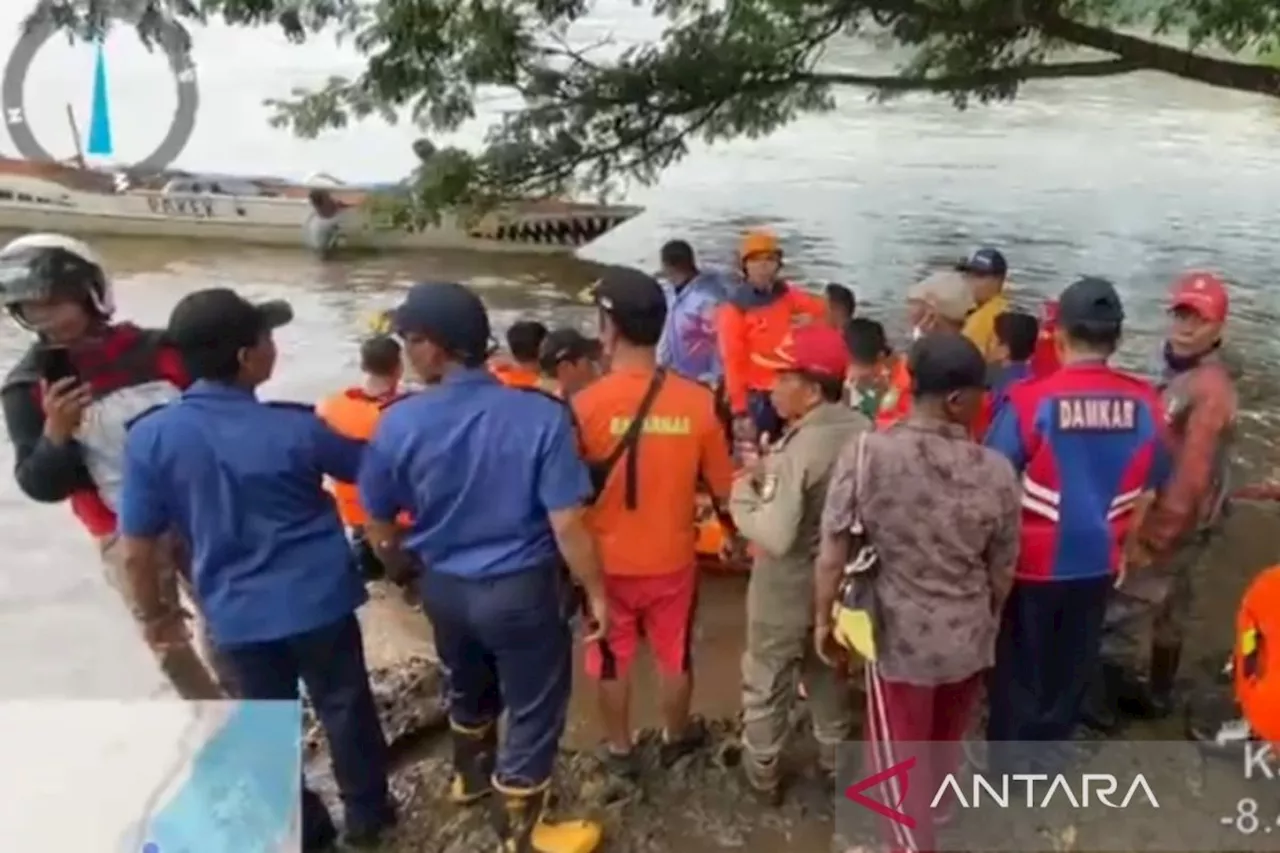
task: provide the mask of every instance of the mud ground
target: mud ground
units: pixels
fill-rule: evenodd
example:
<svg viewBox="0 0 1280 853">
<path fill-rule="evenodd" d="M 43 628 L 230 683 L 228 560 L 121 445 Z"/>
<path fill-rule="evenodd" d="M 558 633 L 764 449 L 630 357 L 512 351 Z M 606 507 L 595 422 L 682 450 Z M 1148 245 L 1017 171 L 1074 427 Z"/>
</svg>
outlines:
<svg viewBox="0 0 1280 853">
<path fill-rule="evenodd" d="M 598 736 L 585 679 L 576 684 L 572 718 L 557 778 L 557 811 L 602 820 L 607 838 L 602 853 L 712 853 L 729 850 L 745 853 L 823 853 L 832 849 L 834 791 L 807 768 L 803 712 L 797 714 L 792 780 L 781 806 L 763 806 L 742 783 L 735 761 L 738 668 L 742 642 L 744 577 L 708 575 L 704 580 L 696 639 L 696 710 L 712 722 L 712 745 L 665 771 L 657 765 L 653 725 L 656 715 L 647 661 L 637 666 L 636 719 L 646 771 L 635 786 L 608 780 L 593 755 Z M 422 616 L 395 593 L 380 589 L 363 614 L 367 652 L 396 764 L 393 786 L 401 807 L 402 823 L 382 849 L 385 853 L 476 853 L 496 849 L 482 807 L 461 810 L 445 800 L 448 778 L 446 726 L 438 700 L 429 630 Z M 1247 581 L 1259 570 L 1280 560 L 1280 538 L 1274 533 L 1280 507 L 1238 504 L 1215 548 L 1212 570 L 1196 580 L 1197 600 L 1191 639 L 1182 669 L 1183 697 L 1199 705 L 1221 701 L 1223 689 L 1213 685 L 1213 676 L 1230 649 L 1235 608 Z M 1185 713 L 1157 724 L 1134 724 L 1120 736 L 1129 739 L 1179 740 L 1185 734 Z M 310 741 L 313 777 L 332 795 L 332 784 L 326 777 L 322 735 L 314 731 Z M 1076 850 L 1077 829 L 1066 817 L 1062 826 L 1040 828 L 1051 836 L 1054 850 Z M 1126 823 L 1115 819 L 1105 827 L 1111 849 L 1143 849 L 1139 836 L 1126 848 Z M 1204 818 L 1174 810 L 1160 818 L 1193 822 Z M 872 835 L 855 841 L 874 843 Z"/>
</svg>

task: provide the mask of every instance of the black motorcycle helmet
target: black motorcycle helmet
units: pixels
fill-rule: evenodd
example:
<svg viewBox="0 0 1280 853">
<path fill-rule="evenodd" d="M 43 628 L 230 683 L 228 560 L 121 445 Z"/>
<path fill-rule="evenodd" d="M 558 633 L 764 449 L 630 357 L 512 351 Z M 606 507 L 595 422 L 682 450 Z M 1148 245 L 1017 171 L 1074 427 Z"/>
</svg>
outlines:
<svg viewBox="0 0 1280 853">
<path fill-rule="evenodd" d="M 82 241 L 62 234 L 33 234 L 17 238 L 0 249 L 0 299 L 11 316 L 24 328 L 31 329 L 23 314 L 22 303 L 60 295 L 71 299 L 83 299 L 88 309 L 105 320 L 114 313 L 113 291 L 102 264 L 96 253 Z"/>
</svg>

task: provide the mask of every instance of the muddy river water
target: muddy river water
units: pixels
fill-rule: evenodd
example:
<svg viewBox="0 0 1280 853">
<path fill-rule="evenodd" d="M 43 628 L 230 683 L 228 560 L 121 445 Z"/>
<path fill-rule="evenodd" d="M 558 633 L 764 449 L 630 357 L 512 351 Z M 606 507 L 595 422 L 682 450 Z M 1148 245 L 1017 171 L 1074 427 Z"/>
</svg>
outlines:
<svg viewBox="0 0 1280 853">
<path fill-rule="evenodd" d="M 653 265 L 662 240 L 687 237 L 708 264 L 728 261 L 743 226 L 764 223 L 781 234 L 792 275 L 804 281 L 840 281 L 855 288 L 863 311 L 880 316 L 900 331 L 902 292 L 931 264 L 955 258 L 982 242 L 1001 246 L 1010 259 L 1016 297 L 1033 301 L 1086 272 L 1111 276 L 1121 288 L 1131 320 L 1123 357 L 1130 366 L 1145 366 L 1159 339 L 1163 290 L 1176 272 L 1192 265 L 1219 270 L 1232 282 L 1231 343 L 1247 364 L 1239 460 L 1244 476 L 1266 478 L 1276 468 L 1275 369 L 1280 360 L 1280 296 L 1273 287 L 1280 190 L 1280 108 L 1275 103 L 1141 75 L 1110 81 L 1034 86 L 1015 104 L 957 113 L 941 102 L 912 99 L 881 106 L 848 96 L 834 114 L 797 123 L 770 138 L 697 151 L 655 188 L 632 194 L 648 211 L 582 253 L 583 260 L 417 255 L 324 266 L 299 254 L 202 245 L 103 242 L 125 316 L 159 324 L 179 295 L 209 285 L 232 285 L 255 297 L 288 298 L 298 319 L 280 333 L 279 374 L 262 392 L 276 398 L 312 400 L 355 376 L 355 345 L 372 311 L 392 304 L 406 284 L 422 278 L 458 278 L 482 290 L 500 326 L 525 315 L 589 324 L 572 295 L 592 279 L 589 260 Z M 0 696 L 92 697 L 152 695 L 161 681 L 119 604 L 103 583 L 89 544 L 64 507 L 37 506 L 24 499 L 7 475 L 0 477 Z M 743 593 L 742 578 L 708 578 L 698 630 L 699 709 L 715 717 L 736 710 Z M 1220 575 L 1207 586 L 1200 619 L 1205 649 L 1229 644 L 1224 623 L 1246 575 L 1279 557 L 1273 517 L 1266 509 L 1241 512 L 1221 549 Z M 370 630 L 376 658 L 391 658 L 426 642 L 422 625 L 412 614 L 393 609 Z M 10 364 L 27 343 L 22 332 L 9 324 L 0 334 L 0 363 Z M 594 739 L 588 715 L 578 714 L 574 740 Z M 305 160 L 306 144 L 273 137 L 272 146 L 289 145 Z M 652 710 L 639 690 L 642 721 Z M 363 152 L 353 142 L 347 155 L 359 162 Z"/>
</svg>

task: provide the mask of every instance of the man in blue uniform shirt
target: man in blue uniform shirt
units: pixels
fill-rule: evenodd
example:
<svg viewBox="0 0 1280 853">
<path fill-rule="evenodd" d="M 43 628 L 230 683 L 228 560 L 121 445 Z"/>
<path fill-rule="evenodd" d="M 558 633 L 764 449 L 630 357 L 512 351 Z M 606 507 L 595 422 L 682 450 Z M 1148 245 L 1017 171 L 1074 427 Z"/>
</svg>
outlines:
<svg viewBox="0 0 1280 853">
<path fill-rule="evenodd" d="M 367 599 L 333 502 L 322 486 L 324 475 L 351 482 L 357 474 L 364 446 L 330 432 L 309 407 L 288 403 L 263 404 L 254 390 L 271 376 L 277 355 L 271 331 L 293 318 L 287 302 L 250 303 L 229 289 L 209 289 L 188 295 L 175 306 L 166 331 L 195 381 L 177 401 L 135 420 L 127 437 L 119 524 L 125 540 L 127 575 L 142 614 L 158 613 L 158 541 L 174 529 L 192 544 L 194 590 L 218 649 L 224 654 L 244 699 L 296 701 L 301 678 L 325 731 L 345 808 L 347 843 L 368 847 L 395 818 L 388 792 L 386 746 L 369 685 L 355 609 Z M 304 850 L 325 850 L 337 840 L 333 822 L 317 795 L 303 789 Z"/>
<path fill-rule="evenodd" d="M 1105 606 L 1118 572 L 1123 570 L 1123 549 L 1146 496 L 1161 487 L 1170 470 L 1160 401 L 1154 386 L 1108 365 L 1121 337 L 1124 314 L 1119 294 L 1108 280 L 1087 276 L 1070 285 L 1060 296 L 1058 334 L 1064 366 L 1050 375 L 1013 384 L 986 437 L 986 445 L 1008 457 L 1022 478 L 1022 530 L 1014 586 L 1003 611 L 989 693 L 991 704 L 987 733 L 996 760 L 1014 761 L 1019 748 L 1003 746 L 1007 742 L 1062 742 L 1072 738 L 1088 683 L 1098 666 Z M 1043 753 L 1051 762 L 1061 759 L 1060 751 L 1050 748 Z"/>
<path fill-rule="evenodd" d="M 588 469 L 579 456 L 570 413 L 562 403 L 540 391 L 503 387 L 484 366 L 490 339 L 489 319 L 480 298 L 458 283 L 416 284 L 393 314 L 393 327 L 404 340 L 409 363 L 431 387 L 386 408 L 367 450 L 357 484 L 370 519 L 369 538 L 393 573 L 413 565 L 441 659 L 448 671 L 454 752 L 453 800 L 465 805 L 496 791 L 504 801 L 493 813 L 504 853 L 587 853 L 599 844 L 600 827 L 586 822 L 547 823 L 543 815 L 571 690 L 572 647 L 569 569 L 584 589 L 596 637 L 608 626 L 599 563 L 584 512 L 593 492 Z M 403 537 L 393 521 L 404 510 L 414 521 Z M 505 710 L 507 717 L 504 741 L 498 746 L 496 725 Z"/>
</svg>

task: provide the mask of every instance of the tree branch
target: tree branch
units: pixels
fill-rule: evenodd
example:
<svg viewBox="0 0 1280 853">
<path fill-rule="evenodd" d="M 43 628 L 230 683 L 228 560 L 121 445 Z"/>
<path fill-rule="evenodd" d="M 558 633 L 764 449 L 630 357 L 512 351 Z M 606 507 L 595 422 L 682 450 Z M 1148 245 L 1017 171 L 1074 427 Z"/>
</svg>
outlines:
<svg viewBox="0 0 1280 853">
<path fill-rule="evenodd" d="M 1080 23 L 1049 12 L 1037 22 L 1046 36 L 1108 53 L 1146 68 L 1212 86 L 1259 93 L 1273 97 L 1280 96 L 1280 69 L 1270 66 L 1212 57 L 1102 27 Z"/>
<path fill-rule="evenodd" d="M 1041 79 L 1091 78 L 1122 75 L 1143 69 L 1140 63 L 1127 59 L 1102 60 L 1008 66 L 976 71 L 972 73 L 932 77 L 917 77 L 890 75 L 865 75 L 842 72 L 814 72 L 797 75 L 799 81 L 833 85 L 875 88 L 887 92 L 910 92 L 914 91 L 941 92 Z"/>
</svg>

